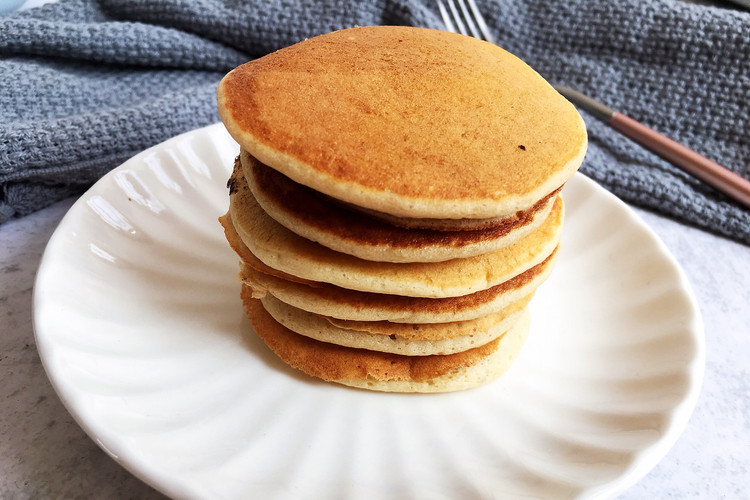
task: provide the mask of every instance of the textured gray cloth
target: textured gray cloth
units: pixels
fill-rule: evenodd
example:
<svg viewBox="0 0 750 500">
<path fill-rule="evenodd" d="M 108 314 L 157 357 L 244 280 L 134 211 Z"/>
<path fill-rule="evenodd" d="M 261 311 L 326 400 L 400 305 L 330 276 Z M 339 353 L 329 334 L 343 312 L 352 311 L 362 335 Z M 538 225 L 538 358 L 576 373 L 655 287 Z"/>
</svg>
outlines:
<svg viewBox="0 0 750 500">
<path fill-rule="evenodd" d="M 358 25 L 393 24 L 443 27 L 432 0 L 329 1 L 151 0 L 114 1 L 70 0 L 0 18 L 0 221 L 28 213 L 81 190 L 132 155 L 173 135 L 217 121 L 214 88 L 223 74 L 236 65 L 302 39 L 328 31 Z M 478 2 L 499 45 L 521 57 L 552 82 L 572 86 L 707 155 L 746 177 L 750 175 L 750 13 L 672 0 L 571 0 L 564 2 L 497 0 Z M 750 244 L 750 212 L 586 115 L 591 143 L 582 171 L 627 201 Z"/>
</svg>

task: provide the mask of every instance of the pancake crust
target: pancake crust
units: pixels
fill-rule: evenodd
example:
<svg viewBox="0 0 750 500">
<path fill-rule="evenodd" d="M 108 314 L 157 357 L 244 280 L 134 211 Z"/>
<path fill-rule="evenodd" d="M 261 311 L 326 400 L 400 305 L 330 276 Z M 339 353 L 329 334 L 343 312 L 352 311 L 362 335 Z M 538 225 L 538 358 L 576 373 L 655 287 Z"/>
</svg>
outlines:
<svg viewBox="0 0 750 500">
<path fill-rule="evenodd" d="M 237 67 L 220 82 L 217 94 L 219 113 L 229 133 L 251 155 L 299 183 L 354 205 L 401 217 L 459 219 L 504 217 L 525 209 L 564 184 L 580 166 L 588 142 L 584 122 L 574 107 L 524 62 L 495 45 L 466 36 L 421 28 L 386 26 L 347 29 L 315 37 Z"/>
<path fill-rule="evenodd" d="M 254 299 L 243 288 L 242 297 L 246 312 L 255 331 L 268 347 L 285 363 L 312 376 L 328 381 L 374 390 L 406 392 L 441 392 L 465 389 L 479 385 L 497 377 L 509 367 L 512 360 L 517 356 L 528 332 L 528 314 L 524 316 L 506 335 L 482 346 L 451 355 L 407 356 L 350 348 L 318 341 L 295 333 L 276 322 L 265 310 L 260 302 Z"/>
<path fill-rule="evenodd" d="M 475 231 L 484 230 L 492 228 L 499 228 L 505 226 L 519 216 L 535 210 L 535 206 L 519 211 L 512 215 L 508 215 L 500 217 L 478 219 L 461 218 L 451 219 L 400 217 L 370 209 L 364 208 L 329 197 L 330 199 L 335 201 L 342 205 L 389 224 L 407 229 L 430 229 L 440 231 Z M 549 194 L 548 197 L 551 198 L 563 188 L 561 187 Z"/>
<path fill-rule="evenodd" d="M 219 222 L 223 226 L 226 238 L 231 247 L 238 255 L 243 262 L 258 271 L 285 280 L 303 284 L 313 287 L 323 286 L 320 283 L 299 278 L 277 270 L 266 265 L 255 256 L 242 241 L 236 231 L 232 222 L 231 215 L 228 213 L 219 218 Z"/>
<path fill-rule="evenodd" d="M 546 259 L 555 249 L 559 241 L 563 218 L 563 199 L 558 195 L 550 214 L 544 222 L 516 244 L 485 254 L 464 259 L 454 259 L 450 261 L 406 264 L 368 261 L 332 250 L 301 237 L 277 223 L 258 205 L 243 178 L 235 179 L 236 190 L 230 197 L 230 212 L 233 224 L 241 239 L 254 255 L 268 266 L 293 276 L 307 280 L 328 283 L 352 290 L 419 297 L 437 298 L 464 295 L 489 288 L 512 278 Z"/>
<path fill-rule="evenodd" d="M 404 355 L 415 356 L 451 354 L 464 351 L 490 342 L 506 332 L 520 317 L 528 300 L 515 303 L 494 314 L 468 321 L 425 325 L 393 323 L 392 330 L 407 335 L 403 336 L 394 333 L 387 335 L 340 327 L 336 325 L 335 320 L 299 309 L 284 303 L 267 294 L 261 301 L 265 309 L 277 322 L 296 333 L 320 341 L 343 346 Z M 379 325 L 375 325 L 376 332 Z"/>
<path fill-rule="evenodd" d="M 402 323 L 386 321 L 360 321 L 344 320 L 322 316 L 328 321 L 339 328 L 375 335 L 394 337 L 398 339 L 419 340 L 439 340 L 476 335 L 491 329 L 500 322 L 522 311 L 530 302 L 534 294 L 533 292 L 512 303 L 500 310 L 481 317 L 470 320 L 423 324 L 413 323 Z"/>
<path fill-rule="evenodd" d="M 322 284 L 317 288 L 285 280 L 259 271 L 244 263 L 240 265 L 240 281 L 251 290 L 254 298 L 261 298 L 269 294 L 290 305 L 310 312 L 339 319 L 359 321 L 388 321 L 404 323 L 441 323 L 474 319 L 498 311 L 531 293 L 548 277 L 553 268 L 557 253 L 556 251 L 547 260 L 510 280 L 487 290 L 464 296 L 438 299 L 407 297 L 347 290 L 333 285 Z"/>
<path fill-rule="evenodd" d="M 403 263 L 408 262 L 436 262 L 459 258 L 465 258 L 488 253 L 515 243 L 527 235 L 544 221 L 551 211 L 555 197 L 551 195 L 536 203 L 532 208 L 496 222 L 494 226 L 485 229 L 452 231 L 430 229 L 408 228 L 392 224 L 333 202 L 327 197 L 295 182 L 276 171 L 264 165 L 243 151 L 241 165 L 235 164 L 235 170 L 242 167 L 245 179 L 257 202 L 268 215 L 288 229 L 302 237 L 316 242 L 333 250 L 371 261 Z"/>
</svg>

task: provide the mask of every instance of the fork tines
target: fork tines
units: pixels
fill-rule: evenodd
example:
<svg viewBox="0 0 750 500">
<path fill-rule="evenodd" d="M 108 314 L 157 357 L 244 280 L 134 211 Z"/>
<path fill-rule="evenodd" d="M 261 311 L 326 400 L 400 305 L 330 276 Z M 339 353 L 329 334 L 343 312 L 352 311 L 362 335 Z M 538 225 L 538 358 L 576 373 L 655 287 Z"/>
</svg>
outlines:
<svg viewBox="0 0 750 500">
<path fill-rule="evenodd" d="M 494 38 L 487 26 L 482 15 L 477 6 L 474 0 L 446 0 L 448 6 L 447 10 L 442 0 L 437 0 L 437 5 L 444 23 L 447 31 L 454 32 L 484 40 L 494 44 Z M 455 6 L 457 1 L 458 7 Z"/>
</svg>

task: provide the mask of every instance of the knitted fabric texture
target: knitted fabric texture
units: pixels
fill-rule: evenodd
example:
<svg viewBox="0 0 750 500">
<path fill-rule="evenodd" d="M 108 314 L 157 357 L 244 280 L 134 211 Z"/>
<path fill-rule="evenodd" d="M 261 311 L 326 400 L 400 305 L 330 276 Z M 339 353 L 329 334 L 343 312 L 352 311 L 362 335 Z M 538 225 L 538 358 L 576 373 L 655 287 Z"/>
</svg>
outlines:
<svg viewBox="0 0 750 500">
<path fill-rule="evenodd" d="M 129 157 L 176 134 L 216 122 L 215 86 L 223 75 L 237 65 L 303 39 L 329 31 L 359 25 L 396 24 L 443 28 L 433 0 L 326 1 L 282 0 L 259 2 L 164 0 L 65 0 L 0 18 L 0 222 L 29 213 L 82 190 Z M 750 179 L 750 13 L 674 0 L 573 0 L 561 3 L 511 0 L 477 1 L 499 45 L 525 60 L 552 83 L 571 86 L 710 157 Z M 750 245 L 750 212 L 585 114 L 591 143 L 582 171 L 625 200 Z"/>
</svg>

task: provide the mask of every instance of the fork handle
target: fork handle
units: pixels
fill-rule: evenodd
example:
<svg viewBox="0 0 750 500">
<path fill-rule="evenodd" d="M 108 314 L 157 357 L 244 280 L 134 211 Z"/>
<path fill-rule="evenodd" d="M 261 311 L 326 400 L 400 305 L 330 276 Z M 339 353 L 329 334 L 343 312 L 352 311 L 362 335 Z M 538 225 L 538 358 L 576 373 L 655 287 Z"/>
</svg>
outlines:
<svg viewBox="0 0 750 500">
<path fill-rule="evenodd" d="M 608 124 L 614 129 L 695 177 L 701 180 L 750 208 L 750 181 L 738 175 L 719 164 L 703 156 L 691 149 L 646 126 L 622 113 L 615 111 L 608 120 Z"/>
</svg>

